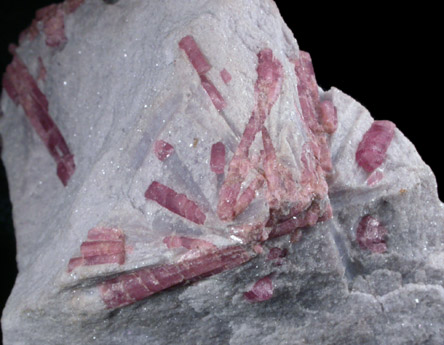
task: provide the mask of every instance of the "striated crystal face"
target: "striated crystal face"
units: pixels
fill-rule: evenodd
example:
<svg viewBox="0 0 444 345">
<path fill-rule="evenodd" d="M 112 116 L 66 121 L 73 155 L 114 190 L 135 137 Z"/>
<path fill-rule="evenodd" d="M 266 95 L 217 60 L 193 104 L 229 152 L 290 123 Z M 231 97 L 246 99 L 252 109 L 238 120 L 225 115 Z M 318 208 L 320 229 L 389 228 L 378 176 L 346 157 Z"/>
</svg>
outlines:
<svg viewBox="0 0 444 345">
<path fill-rule="evenodd" d="M 412 145 L 391 121 L 375 121 L 363 106 L 334 87 L 327 91 L 319 88 L 310 54 L 301 50 L 272 0 L 204 1 L 122 1 L 70 0 L 39 10 L 31 26 L 22 33 L 19 46 L 11 46 L 12 61 L 3 75 L 0 129 L 5 144 L 2 158 L 6 165 L 14 207 L 20 274 L 1 318 L 5 344 L 37 343 L 42 344 L 195 344 L 372 343 L 381 344 L 439 342 L 443 337 L 443 207 L 437 196 L 435 179 Z"/>
</svg>

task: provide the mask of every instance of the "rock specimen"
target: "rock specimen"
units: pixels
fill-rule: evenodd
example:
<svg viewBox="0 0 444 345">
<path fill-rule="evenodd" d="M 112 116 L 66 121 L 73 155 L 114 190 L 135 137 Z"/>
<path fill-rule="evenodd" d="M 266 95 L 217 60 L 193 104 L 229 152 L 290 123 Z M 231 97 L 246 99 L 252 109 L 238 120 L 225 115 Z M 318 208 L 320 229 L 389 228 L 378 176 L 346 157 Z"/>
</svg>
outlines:
<svg viewBox="0 0 444 345">
<path fill-rule="evenodd" d="M 19 275 L 2 317 L 4 344 L 373 344 L 440 343 L 444 337 L 444 255 L 444 210 L 437 196 L 435 178 L 411 144 L 389 121 L 374 121 L 361 105 L 335 88 L 325 92 L 318 87 L 309 53 L 301 51 L 271 0 L 114 1 L 72 0 L 40 10 L 34 22 L 21 36 L 19 47 L 11 46 L 12 60 L 3 77 L 1 133 L 4 140 L 2 157 L 8 172 L 17 238 Z"/>
</svg>

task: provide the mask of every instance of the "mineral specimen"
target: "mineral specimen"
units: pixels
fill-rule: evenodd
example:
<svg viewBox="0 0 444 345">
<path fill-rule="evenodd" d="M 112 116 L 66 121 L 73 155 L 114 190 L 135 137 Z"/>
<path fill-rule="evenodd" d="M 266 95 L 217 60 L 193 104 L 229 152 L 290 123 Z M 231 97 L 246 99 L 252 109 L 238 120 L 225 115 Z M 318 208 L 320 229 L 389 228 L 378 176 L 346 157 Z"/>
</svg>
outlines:
<svg viewBox="0 0 444 345">
<path fill-rule="evenodd" d="M 444 209 L 437 196 L 434 176 L 402 133 L 390 121 L 373 121 L 366 109 L 336 88 L 325 91 L 318 87 L 310 55 L 300 49 L 272 0 L 149 0 L 105 1 L 71 0 L 39 10 L 31 26 L 21 35 L 19 47 L 11 46 L 12 60 L 3 77 L 0 128 L 14 211 L 18 251 L 19 275 L 2 317 L 4 344 L 360 344 L 440 344 L 444 336 L 444 234 Z"/>
</svg>

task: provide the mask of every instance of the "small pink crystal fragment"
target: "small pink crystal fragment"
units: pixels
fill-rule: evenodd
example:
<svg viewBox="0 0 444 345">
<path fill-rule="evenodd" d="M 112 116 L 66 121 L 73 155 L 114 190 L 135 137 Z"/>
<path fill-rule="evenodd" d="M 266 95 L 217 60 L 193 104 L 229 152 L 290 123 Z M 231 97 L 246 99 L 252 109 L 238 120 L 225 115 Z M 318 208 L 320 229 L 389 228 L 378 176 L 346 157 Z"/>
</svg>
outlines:
<svg viewBox="0 0 444 345">
<path fill-rule="evenodd" d="M 367 185 L 371 187 L 372 187 L 379 183 L 384 177 L 383 172 L 378 169 L 377 169 L 370 174 L 366 181 Z"/>
<path fill-rule="evenodd" d="M 74 257 L 69 260 L 67 272 L 71 272 L 76 268 L 82 265 L 83 265 L 83 258 L 81 257 Z"/>
<path fill-rule="evenodd" d="M 255 244 L 252 249 L 253 249 L 253 251 L 257 254 L 263 254 L 264 250 L 262 246 L 259 244 Z"/>
<path fill-rule="evenodd" d="M 220 73 L 221 77 L 225 84 L 227 84 L 231 81 L 232 77 L 230 73 L 224 68 Z"/>
<path fill-rule="evenodd" d="M 244 293 L 245 298 L 249 301 L 252 302 L 260 302 L 268 300 L 272 297 L 273 293 L 273 286 L 272 281 L 270 276 L 267 276 L 257 281 L 254 285 L 249 291 Z"/>
<path fill-rule="evenodd" d="M 155 143 L 154 148 L 154 152 L 156 156 L 160 161 L 164 161 L 165 160 L 174 152 L 174 148 L 172 145 L 165 141 L 161 140 L 157 140 Z"/>
<path fill-rule="evenodd" d="M 211 150 L 210 166 L 211 170 L 212 171 L 217 174 L 222 174 L 224 173 L 226 151 L 225 146 L 222 142 L 218 142 L 214 144 L 213 143 Z"/>
<path fill-rule="evenodd" d="M 267 257 L 268 260 L 272 260 L 280 258 L 284 258 L 287 254 L 287 249 L 283 249 L 276 247 L 274 247 L 270 249 L 270 250 Z"/>
<path fill-rule="evenodd" d="M 283 249 L 276 247 L 274 247 L 270 249 L 270 250 L 267 257 L 267 260 L 272 261 L 274 265 L 279 266 L 283 264 L 284 263 L 284 259 L 283 259 L 287 254 L 288 253 L 287 249 Z"/>
<path fill-rule="evenodd" d="M 368 131 L 364 135 L 358 146 L 356 153 L 356 161 L 363 169 L 369 173 L 373 172 L 377 168 L 384 162 L 387 150 L 394 136 L 395 124 L 390 121 L 383 120 L 381 121 L 374 121 Z"/>
<path fill-rule="evenodd" d="M 375 253 L 382 253 L 387 250 L 387 246 L 385 240 L 387 233 L 387 229 L 383 226 L 380 223 L 377 219 L 369 215 L 362 218 L 358 226 L 356 235 L 357 241 L 360 247 L 365 250 L 367 249 Z"/>
</svg>

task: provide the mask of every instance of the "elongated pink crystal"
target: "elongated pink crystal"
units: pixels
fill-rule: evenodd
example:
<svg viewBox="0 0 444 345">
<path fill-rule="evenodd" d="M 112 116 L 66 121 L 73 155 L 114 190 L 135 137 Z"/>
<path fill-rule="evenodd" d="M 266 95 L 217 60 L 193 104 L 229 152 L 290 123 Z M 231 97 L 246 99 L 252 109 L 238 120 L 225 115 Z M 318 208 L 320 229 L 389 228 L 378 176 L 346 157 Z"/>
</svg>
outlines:
<svg viewBox="0 0 444 345">
<path fill-rule="evenodd" d="M 39 88 L 36 81 L 29 72 L 26 66 L 11 47 L 14 55 L 13 60 L 7 68 L 3 78 L 3 86 L 10 97 L 17 105 L 20 104 L 23 108 L 28 119 L 39 136 L 56 162 L 57 166 L 57 174 L 63 185 L 66 186 L 75 169 L 74 157 L 71 153 L 62 134 L 52 119 L 49 114 L 49 105 L 46 97 Z"/>
<path fill-rule="evenodd" d="M 188 36 L 183 37 L 179 43 L 179 47 L 185 51 L 189 60 L 199 75 L 203 75 L 211 69 L 211 65 L 210 65 L 198 46 L 196 42 L 192 36 L 188 35 Z"/>
<path fill-rule="evenodd" d="M 299 101 L 301 108 L 303 121 L 310 130 L 312 134 L 312 143 L 313 153 L 320 163 L 324 171 L 328 172 L 332 170 L 332 166 L 329 148 L 325 134 L 334 132 L 336 128 L 334 108 L 333 104 L 326 103 L 322 106 L 319 96 L 318 86 L 316 80 L 311 58 L 309 53 L 300 50 L 300 58 L 295 60 L 295 71 L 298 82 L 298 87 Z"/>
<path fill-rule="evenodd" d="M 179 43 L 179 47 L 185 51 L 189 60 L 195 69 L 199 76 L 201 80 L 201 84 L 204 89 L 207 93 L 216 109 L 220 111 L 226 107 L 226 103 L 223 97 L 215 86 L 213 82 L 207 77 L 206 73 L 211 69 L 211 65 L 210 65 L 198 46 L 196 42 L 192 36 L 188 35 L 188 36 L 183 37 Z"/>
<path fill-rule="evenodd" d="M 125 262 L 125 238 L 122 230 L 114 228 L 96 227 L 88 231 L 87 240 L 82 243 L 80 247 L 81 256 L 71 258 L 69 262 L 67 271 L 70 272 L 80 266 L 89 266 L 116 263 L 120 265 Z"/>
<path fill-rule="evenodd" d="M 233 246 L 220 249 L 211 250 L 200 256 L 174 264 L 168 264 L 140 269 L 131 273 L 125 273 L 113 279 L 105 281 L 102 285 L 100 290 L 103 301 L 107 308 L 113 308 L 120 307 L 131 304 L 137 301 L 148 297 L 155 293 L 179 284 L 209 276 L 238 266 L 246 262 L 251 259 L 250 254 L 240 246 Z"/>
<path fill-rule="evenodd" d="M 229 165 L 227 176 L 220 191 L 217 212 L 220 219 L 226 221 L 232 220 L 237 216 L 236 209 L 236 204 L 242 183 L 245 179 L 251 166 L 248 156 L 250 148 L 258 132 L 262 130 L 264 123 L 279 95 L 281 89 L 283 74 L 282 69 L 282 65 L 273 55 L 271 49 L 263 49 L 258 54 L 257 79 L 255 85 L 255 98 L 257 102 L 252 114 L 246 126 L 239 144 L 233 157 Z"/>
<path fill-rule="evenodd" d="M 202 86 L 207 93 L 216 109 L 219 111 L 223 110 L 226 106 L 226 103 L 223 97 L 215 86 L 209 78 L 205 75 L 200 75 L 201 83 Z"/>
<path fill-rule="evenodd" d="M 183 194 L 179 194 L 172 189 L 154 180 L 145 192 L 146 199 L 155 201 L 156 202 L 170 211 L 198 224 L 204 224 L 206 217 L 204 213 L 200 209 L 196 203 L 190 200 Z"/>
</svg>

